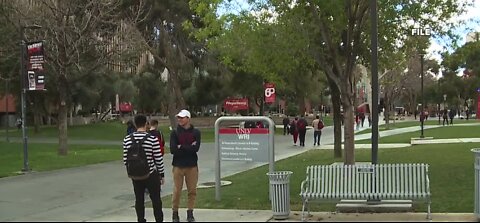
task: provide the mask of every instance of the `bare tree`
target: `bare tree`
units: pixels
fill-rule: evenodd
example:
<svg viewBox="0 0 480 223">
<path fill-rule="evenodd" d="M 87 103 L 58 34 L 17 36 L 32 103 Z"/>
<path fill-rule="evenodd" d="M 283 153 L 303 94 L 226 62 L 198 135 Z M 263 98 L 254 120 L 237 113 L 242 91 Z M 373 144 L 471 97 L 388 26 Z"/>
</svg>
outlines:
<svg viewBox="0 0 480 223">
<path fill-rule="evenodd" d="M 58 155 L 68 155 L 67 115 L 71 104 L 70 91 L 72 83 L 80 81 L 87 75 L 92 75 L 93 71 L 108 64 L 112 57 L 120 52 L 129 50 L 124 43 L 128 35 L 117 16 L 121 1 L 98 1 L 90 0 L 86 1 L 68 0 L 40 0 L 32 2 L 20 0 L 16 7 L 20 20 L 19 26 L 32 23 L 42 26 L 41 32 L 43 39 L 46 43 L 46 55 L 47 66 L 50 70 L 47 79 L 47 87 L 55 89 L 58 93 L 55 100 L 58 114 L 59 144 Z"/>
</svg>

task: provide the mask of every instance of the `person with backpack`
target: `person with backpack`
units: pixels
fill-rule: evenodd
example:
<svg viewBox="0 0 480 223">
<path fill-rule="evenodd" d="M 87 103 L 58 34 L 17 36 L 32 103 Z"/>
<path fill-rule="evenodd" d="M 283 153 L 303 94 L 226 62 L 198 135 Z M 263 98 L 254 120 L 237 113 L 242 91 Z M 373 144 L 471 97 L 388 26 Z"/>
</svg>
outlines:
<svg viewBox="0 0 480 223">
<path fill-rule="evenodd" d="M 314 129 L 314 147 L 315 145 L 319 146 L 320 145 L 321 133 L 323 132 L 321 132 L 324 126 L 324 124 L 322 120 L 320 118 L 318 114 L 316 117 L 317 118 L 313 120 L 312 125 Z"/>
<path fill-rule="evenodd" d="M 170 151 L 173 156 L 172 167 L 173 165 L 173 176 L 174 186 L 172 198 L 172 222 L 179 222 L 178 210 L 184 181 L 186 185 L 188 197 L 187 206 L 187 222 L 194 222 L 195 220 L 193 213 L 196 196 L 196 190 L 198 179 L 198 157 L 197 153 L 199 150 L 201 142 L 201 134 L 199 130 L 195 128 L 190 122 L 191 115 L 188 110 L 182 110 L 176 115 L 178 124 L 176 130 L 171 132 L 170 139 Z"/>
<path fill-rule="evenodd" d="M 303 114 L 299 120 L 298 119 L 297 126 L 299 136 L 300 146 L 305 146 L 305 140 L 306 132 L 307 122 L 304 117 L 304 115 Z"/>
<path fill-rule="evenodd" d="M 135 208 L 138 222 L 146 222 L 145 216 L 144 193 L 146 189 L 148 189 L 152 203 L 154 216 L 157 222 L 162 222 L 163 218 L 162 203 L 160 193 L 161 187 L 164 183 L 164 168 L 163 157 L 160 150 L 160 145 L 158 140 L 155 136 L 148 134 L 146 128 L 147 118 L 143 115 L 137 115 L 134 119 L 134 123 L 137 128 L 136 132 L 126 136 L 123 141 L 123 162 L 126 167 L 128 176 L 132 179 L 132 183 L 134 188 L 135 198 Z"/>
<path fill-rule="evenodd" d="M 296 146 L 297 141 L 298 137 L 298 129 L 297 127 L 298 117 L 295 117 L 290 124 L 290 133 L 293 137 L 293 140 L 294 144 L 292 145 Z"/>
</svg>

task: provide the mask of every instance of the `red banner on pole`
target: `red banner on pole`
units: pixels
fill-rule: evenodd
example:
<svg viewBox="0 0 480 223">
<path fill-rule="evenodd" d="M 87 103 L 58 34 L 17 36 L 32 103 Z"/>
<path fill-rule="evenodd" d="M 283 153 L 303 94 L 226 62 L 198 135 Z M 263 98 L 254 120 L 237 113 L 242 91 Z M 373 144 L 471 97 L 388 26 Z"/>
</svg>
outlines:
<svg viewBox="0 0 480 223">
<path fill-rule="evenodd" d="M 224 102 L 224 108 L 229 111 L 246 110 L 248 110 L 249 109 L 248 100 L 247 98 L 243 98 L 239 99 L 226 99 Z"/>
<path fill-rule="evenodd" d="M 45 90 L 45 83 L 44 60 L 44 50 L 43 43 L 44 42 L 41 41 L 37 42 L 28 43 L 27 46 L 28 57 L 27 66 L 27 72 L 28 90 Z"/>
<path fill-rule="evenodd" d="M 133 106 L 129 103 L 123 102 L 125 103 L 120 103 L 119 108 L 120 111 L 123 112 L 132 112 L 133 108 Z"/>
<path fill-rule="evenodd" d="M 273 83 L 265 83 L 264 85 L 265 99 L 265 103 L 270 104 L 274 103 L 276 98 L 275 89 L 275 84 Z"/>
</svg>

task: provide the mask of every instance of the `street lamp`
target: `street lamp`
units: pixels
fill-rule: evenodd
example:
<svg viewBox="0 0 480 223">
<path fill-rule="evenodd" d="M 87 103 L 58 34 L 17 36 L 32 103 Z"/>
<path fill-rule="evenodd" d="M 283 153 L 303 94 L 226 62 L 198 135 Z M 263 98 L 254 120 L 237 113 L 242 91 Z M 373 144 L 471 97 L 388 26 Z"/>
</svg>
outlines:
<svg viewBox="0 0 480 223">
<path fill-rule="evenodd" d="M 371 72 L 372 78 L 371 82 L 372 94 L 372 106 L 371 110 L 372 124 L 372 136 L 371 134 L 372 155 L 371 153 L 372 164 L 378 164 L 378 135 L 379 137 L 378 128 L 378 109 L 379 99 L 378 68 L 378 25 L 377 0 L 370 0 L 369 3 L 370 8 L 371 24 L 371 53 L 372 63 Z"/>
<path fill-rule="evenodd" d="M 33 25 L 23 26 L 23 24 L 20 28 L 20 35 L 21 41 L 20 47 L 21 55 L 21 67 L 20 71 L 21 83 L 21 102 L 22 124 L 22 133 L 23 143 L 24 163 L 22 172 L 28 172 L 31 170 L 29 166 L 28 157 L 27 137 L 26 128 L 26 80 L 27 76 L 25 67 L 26 65 L 26 46 L 25 29 L 39 29 L 43 27 L 37 25 Z"/>
<path fill-rule="evenodd" d="M 423 52 L 418 55 L 420 55 L 421 71 L 421 87 L 422 105 L 421 110 L 423 118 L 422 120 L 421 118 L 421 134 L 420 138 L 424 138 L 424 122 L 426 118 L 425 115 L 424 109 L 425 105 L 424 92 L 424 72 L 423 68 L 424 58 L 424 54 Z"/>
</svg>

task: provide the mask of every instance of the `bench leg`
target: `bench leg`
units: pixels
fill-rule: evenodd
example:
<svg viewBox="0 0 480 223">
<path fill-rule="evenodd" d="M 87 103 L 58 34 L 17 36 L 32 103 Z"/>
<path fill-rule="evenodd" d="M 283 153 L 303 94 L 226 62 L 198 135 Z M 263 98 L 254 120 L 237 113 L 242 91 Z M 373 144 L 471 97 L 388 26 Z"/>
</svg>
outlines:
<svg viewBox="0 0 480 223">
<path fill-rule="evenodd" d="M 431 202 L 429 201 L 427 205 L 428 205 L 427 210 L 427 219 L 429 220 L 433 219 L 431 217 Z"/>
<path fill-rule="evenodd" d="M 305 221 L 305 209 L 308 202 L 308 200 L 307 199 L 303 199 L 302 214 L 302 222 Z"/>
</svg>

